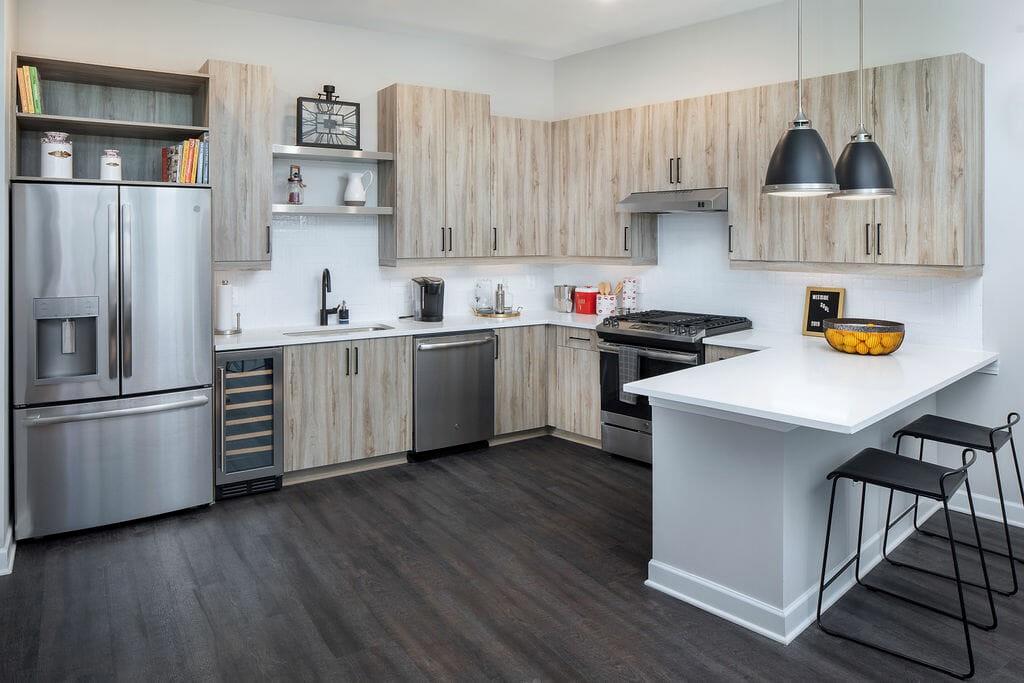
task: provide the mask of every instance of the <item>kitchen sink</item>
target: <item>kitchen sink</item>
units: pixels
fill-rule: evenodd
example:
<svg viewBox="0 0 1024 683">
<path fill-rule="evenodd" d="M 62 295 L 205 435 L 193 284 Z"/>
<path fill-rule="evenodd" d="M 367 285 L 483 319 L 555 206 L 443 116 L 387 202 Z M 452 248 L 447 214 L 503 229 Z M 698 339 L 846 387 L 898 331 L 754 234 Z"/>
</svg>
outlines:
<svg viewBox="0 0 1024 683">
<path fill-rule="evenodd" d="M 289 332 L 284 333 L 284 336 L 303 337 L 328 337 L 339 336 L 356 333 L 389 330 L 394 329 L 393 327 L 380 324 L 355 327 L 336 327 L 305 331 Z"/>
</svg>

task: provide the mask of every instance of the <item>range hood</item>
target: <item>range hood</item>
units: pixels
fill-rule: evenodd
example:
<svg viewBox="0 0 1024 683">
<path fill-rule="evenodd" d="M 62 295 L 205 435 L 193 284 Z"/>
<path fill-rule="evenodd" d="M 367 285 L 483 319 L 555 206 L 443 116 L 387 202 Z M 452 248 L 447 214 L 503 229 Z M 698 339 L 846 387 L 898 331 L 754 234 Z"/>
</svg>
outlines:
<svg viewBox="0 0 1024 683">
<path fill-rule="evenodd" d="M 722 212 L 728 210 L 728 188 L 706 188 L 704 189 L 674 190 L 645 192 L 634 192 L 619 202 L 617 206 L 618 210 L 625 213 L 675 213 L 698 212 Z"/>
</svg>

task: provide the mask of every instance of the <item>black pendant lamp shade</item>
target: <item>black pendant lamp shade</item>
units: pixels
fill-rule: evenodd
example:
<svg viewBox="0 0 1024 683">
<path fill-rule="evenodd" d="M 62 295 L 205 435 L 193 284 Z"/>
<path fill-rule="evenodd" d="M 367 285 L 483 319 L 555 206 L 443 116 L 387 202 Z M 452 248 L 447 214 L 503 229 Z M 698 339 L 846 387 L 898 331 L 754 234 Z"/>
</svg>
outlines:
<svg viewBox="0 0 1024 683">
<path fill-rule="evenodd" d="M 803 90 L 802 75 L 802 0 L 797 1 L 798 24 L 797 49 L 798 62 L 797 95 L 797 107 L 798 113 L 775 147 L 766 172 L 762 193 L 779 196 L 795 197 L 828 195 L 839 190 L 831 156 L 820 135 L 812 126 L 802 109 Z"/>
<path fill-rule="evenodd" d="M 871 199 L 895 195 L 894 183 L 889 166 L 880 148 L 873 140 L 871 135 L 862 129 L 852 137 L 837 161 L 835 169 L 839 190 L 829 196 L 840 199 Z"/>
<path fill-rule="evenodd" d="M 833 193 L 839 189 L 831 157 L 819 133 L 802 116 L 797 118 L 779 140 L 768 165 L 762 193 L 789 197 L 818 196 Z"/>
</svg>

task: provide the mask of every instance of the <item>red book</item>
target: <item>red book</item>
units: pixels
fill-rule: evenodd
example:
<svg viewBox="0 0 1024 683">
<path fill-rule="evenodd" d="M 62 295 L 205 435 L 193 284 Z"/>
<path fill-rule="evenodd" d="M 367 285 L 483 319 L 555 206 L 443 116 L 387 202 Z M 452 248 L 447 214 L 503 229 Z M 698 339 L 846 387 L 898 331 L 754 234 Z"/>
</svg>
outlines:
<svg viewBox="0 0 1024 683">
<path fill-rule="evenodd" d="M 162 162 L 161 166 L 162 170 L 161 182 L 169 182 L 168 163 L 168 148 L 163 146 L 161 150 L 162 156 Z"/>
</svg>

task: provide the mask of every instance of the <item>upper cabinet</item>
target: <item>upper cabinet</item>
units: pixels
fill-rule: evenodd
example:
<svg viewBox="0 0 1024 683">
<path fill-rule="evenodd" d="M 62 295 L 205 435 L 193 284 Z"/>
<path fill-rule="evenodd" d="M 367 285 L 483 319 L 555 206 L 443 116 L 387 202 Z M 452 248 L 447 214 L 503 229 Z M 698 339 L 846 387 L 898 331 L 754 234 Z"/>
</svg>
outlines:
<svg viewBox="0 0 1024 683">
<path fill-rule="evenodd" d="M 489 96 L 425 87 L 395 84 L 378 93 L 378 146 L 380 150 L 395 153 L 395 162 L 380 170 L 381 204 L 394 206 L 394 215 L 380 217 L 380 259 L 382 264 L 394 265 L 397 259 L 460 256 L 486 256 L 491 253 L 490 164 L 491 137 Z"/>
<path fill-rule="evenodd" d="M 551 122 L 505 117 L 491 117 L 491 167 L 492 189 L 491 201 L 492 251 L 495 256 L 539 256 L 548 254 L 547 230 L 550 223 L 551 190 L 550 183 L 551 151 Z"/>
<path fill-rule="evenodd" d="M 755 261 L 796 261 L 799 257 L 799 200 L 762 195 L 761 190 L 767 165 L 776 144 L 792 117 L 797 95 L 796 82 L 789 82 L 728 93 L 728 132 L 729 246 L 730 257 L 734 260 Z"/>
<path fill-rule="evenodd" d="M 271 230 L 271 149 L 274 82 L 271 69 L 265 66 L 210 60 L 201 69 L 211 77 L 209 94 L 210 172 L 212 196 L 213 257 L 217 268 L 246 269 L 269 269 L 272 253 Z"/>
<path fill-rule="evenodd" d="M 963 53 L 874 68 L 872 93 L 873 131 L 889 162 L 897 193 L 895 197 L 875 201 L 876 263 L 949 266 L 980 266 L 983 262 L 983 66 Z"/>
<path fill-rule="evenodd" d="M 760 186 L 771 150 L 794 112 L 795 83 L 729 93 L 729 136 L 730 250 L 733 261 L 845 264 L 875 264 L 940 267 L 952 272 L 971 273 L 983 264 L 983 66 L 963 53 L 874 68 L 865 73 L 867 126 L 884 153 L 892 171 L 897 196 L 874 200 L 835 200 L 822 197 L 800 199 L 760 197 Z M 850 72 L 805 80 L 803 107 L 834 158 L 838 158 L 858 124 L 858 73 Z"/>
</svg>

